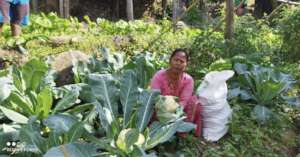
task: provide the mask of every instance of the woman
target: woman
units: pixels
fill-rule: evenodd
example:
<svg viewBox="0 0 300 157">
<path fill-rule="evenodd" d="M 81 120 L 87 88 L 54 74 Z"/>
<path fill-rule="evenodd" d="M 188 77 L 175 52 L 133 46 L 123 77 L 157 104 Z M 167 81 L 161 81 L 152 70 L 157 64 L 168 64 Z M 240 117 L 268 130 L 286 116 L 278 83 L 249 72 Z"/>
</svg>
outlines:
<svg viewBox="0 0 300 157">
<path fill-rule="evenodd" d="M 235 12 L 237 16 L 241 16 L 245 14 L 247 10 L 246 6 L 247 8 L 247 0 L 236 0 L 234 1 L 235 7 L 236 7 Z"/>
<path fill-rule="evenodd" d="M 21 25 L 28 25 L 29 23 L 29 0 L 0 0 L 0 33 L 2 32 L 3 26 L 4 24 L 9 23 L 10 23 L 11 27 L 12 36 L 17 37 L 21 35 L 22 31 Z M 18 44 L 16 48 L 18 48 L 16 49 L 22 53 L 25 53 L 26 50 L 20 45 Z"/>
<path fill-rule="evenodd" d="M 160 90 L 162 95 L 170 95 L 178 97 L 180 105 L 182 105 L 187 115 L 186 121 L 194 123 L 197 127 L 196 126 L 195 136 L 201 136 L 201 123 L 202 125 L 201 118 L 201 106 L 196 96 L 193 96 L 193 92 L 194 84 L 193 78 L 191 76 L 184 72 L 187 66 L 189 58 L 187 51 L 183 49 L 176 49 L 172 54 L 169 61 L 169 68 L 158 71 L 153 77 L 151 81 L 151 88 Z"/>
</svg>

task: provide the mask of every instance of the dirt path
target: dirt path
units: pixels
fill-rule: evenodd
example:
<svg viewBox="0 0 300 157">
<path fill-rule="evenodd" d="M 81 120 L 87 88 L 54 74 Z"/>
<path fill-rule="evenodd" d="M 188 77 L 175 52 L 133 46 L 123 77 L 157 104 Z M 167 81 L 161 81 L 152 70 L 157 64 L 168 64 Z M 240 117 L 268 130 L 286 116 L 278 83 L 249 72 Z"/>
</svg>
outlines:
<svg viewBox="0 0 300 157">
<path fill-rule="evenodd" d="M 21 54 L 16 51 L 12 50 L 6 50 L 0 49 L 0 70 L 12 64 L 21 65 L 25 63 L 26 63 L 27 60 L 28 62 L 28 56 L 24 55 Z"/>
</svg>

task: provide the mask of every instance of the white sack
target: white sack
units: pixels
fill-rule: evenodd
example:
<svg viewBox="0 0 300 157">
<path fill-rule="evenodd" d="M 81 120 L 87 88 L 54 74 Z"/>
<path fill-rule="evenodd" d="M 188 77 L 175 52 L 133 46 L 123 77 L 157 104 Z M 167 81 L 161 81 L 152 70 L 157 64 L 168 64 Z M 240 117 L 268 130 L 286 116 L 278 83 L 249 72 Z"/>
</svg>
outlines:
<svg viewBox="0 0 300 157">
<path fill-rule="evenodd" d="M 227 123 L 228 123 L 231 116 L 231 110 L 229 105 L 227 101 L 227 94 L 228 90 L 227 88 L 226 81 L 234 75 L 234 72 L 231 70 L 226 70 L 222 71 L 214 71 L 207 74 L 197 90 L 197 94 L 201 103 L 203 106 L 202 116 L 203 118 L 203 135 L 206 140 L 211 141 L 217 141 L 227 133 L 228 129 Z"/>
</svg>

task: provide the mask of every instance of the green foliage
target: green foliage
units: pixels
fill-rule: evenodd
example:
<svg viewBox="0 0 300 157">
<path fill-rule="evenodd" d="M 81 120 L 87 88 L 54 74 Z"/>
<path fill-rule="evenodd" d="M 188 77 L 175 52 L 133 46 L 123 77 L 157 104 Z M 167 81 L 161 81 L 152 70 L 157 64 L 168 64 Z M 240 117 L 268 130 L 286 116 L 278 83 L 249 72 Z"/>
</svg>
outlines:
<svg viewBox="0 0 300 157">
<path fill-rule="evenodd" d="M 238 75 L 238 83 L 239 81 L 238 87 L 231 91 L 231 95 L 239 96 L 240 94 L 241 99 L 246 100 L 254 100 L 257 104 L 254 109 L 254 113 L 258 121 L 264 124 L 269 120 L 275 117 L 272 112 L 268 108 L 273 108 L 275 104 L 282 102 L 284 98 L 282 95 L 292 89 L 292 87 L 295 82 L 291 75 L 286 74 L 279 72 L 274 71 L 273 69 L 267 68 L 262 67 L 257 65 L 253 65 L 249 66 L 245 64 L 235 63 L 234 68 Z M 298 107 L 300 102 L 296 102 Z"/>
<path fill-rule="evenodd" d="M 71 156 L 74 157 L 92 157 L 97 155 L 97 153 L 96 149 L 97 149 L 94 145 L 86 143 L 70 143 L 68 144 L 62 145 L 55 147 L 51 148 L 44 156 L 45 157 L 54 157 L 52 156 L 61 157 Z"/>
<path fill-rule="evenodd" d="M 10 77 L 12 81 L 11 87 L 11 91 L 9 97 L 6 97 L 5 101 L 4 101 L 3 105 L 8 106 L 13 109 L 21 110 L 21 114 L 22 113 L 27 116 L 32 115 L 38 115 L 42 117 L 46 117 L 47 116 L 52 105 L 52 96 L 49 85 L 45 83 L 46 81 L 53 82 L 53 80 L 46 80 L 44 79 L 47 74 L 48 70 L 48 65 L 40 60 L 34 59 L 29 62 L 19 69 L 13 65 L 11 72 L 7 77 Z"/>
<path fill-rule="evenodd" d="M 238 54 L 247 54 L 260 53 L 267 54 L 271 55 L 280 50 L 281 40 L 280 36 L 277 34 L 277 30 L 273 28 L 268 25 L 267 21 L 263 20 L 257 20 L 253 17 L 249 15 L 248 16 L 244 16 L 238 17 L 235 23 L 234 39 L 228 43 L 229 48 L 227 50 L 228 55 L 232 57 Z"/>
<path fill-rule="evenodd" d="M 298 39 L 299 39 L 300 16 L 300 7 L 286 7 L 282 13 L 281 14 L 282 18 L 278 19 L 278 26 L 279 31 L 282 36 L 282 42 L 283 40 L 282 47 L 283 54 L 280 56 L 289 61 L 297 62 L 300 58 L 299 46 L 300 44 Z"/>
<path fill-rule="evenodd" d="M 40 57 L 55 54 L 72 49 L 80 50 L 87 53 L 93 52 L 100 47 L 106 47 L 117 52 L 122 51 L 130 55 L 135 51 L 145 51 L 156 52 L 159 54 L 163 54 L 171 52 L 174 49 L 178 47 L 185 47 L 191 44 L 191 41 L 200 30 L 192 28 L 186 28 L 175 32 L 171 32 L 172 24 L 169 20 L 163 20 L 154 22 L 139 20 L 128 22 L 123 21 L 113 22 L 103 19 L 98 19 L 95 23 L 86 17 L 84 21 L 80 22 L 75 18 L 65 19 L 59 18 L 55 13 L 50 13 L 48 14 L 32 15 L 32 19 L 31 24 L 23 29 L 23 33 L 21 37 L 16 39 L 10 37 L 9 28 L 5 27 L 4 31 L 0 37 L 0 47 L 9 49 L 14 48 L 15 44 L 18 43 L 25 45 L 30 57 Z M 59 45 L 53 45 L 50 40 L 52 37 L 65 36 L 71 36 L 80 36 L 80 42 L 69 42 Z"/>
<path fill-rule="evenodd" d="M 98 19 L 95 23 L 86 16 L 83 22 L 79 22 L 76 18 L 62 19 L 55 14 L 32 15 L 32 24 L 24 28 L 24 35 L 20 38 L 11 38 L 8 26 L 4 26 L 4 31 L 0 37 L 1 48 L 12 48 L 18 43 L 24 44 L 30 52 L 29 57 L 40 56 L 59 53 L 71 49 L 81 50 L 88 53 L 97 51 L 100 47 L 107 47 L 94 55 L 88 63 L 78 63 L 73 68 L 76 84 L 59 87 L 55 87 L 49 65 L 39 60 L 32 60 L 23 67 L 0 71 L 0 98 L 1 104 L 0 121 L 5 124 L 0 126 L 0 148 L 1 154 L 10 154 L 4 150 L 7 140 L 20 140 L 25 146 L 24 150 L 29 152 L 17 152 L 16 156 L 40 156 L 44 154 L 48 156 L 76 156 L 80 154 L 87 156 L 107 156 L 111 155 L 140 157 L 145 156 L 154 157 L 156 153 L 146 154 L 157 150 L 157 156 L 243 156 L 247 157 L 258 156 L 274 157 L 279 156 L 296 156 L 292 153 L 292 148 L 299 147 L 299 138 L 287 134 L 289 130 L 297 130 L 290 125 L 297 124 L 298 108 L 284 105 L 283 103 L 293 103 L 297 105 L 297 98 L 290 96 L 296 96 L 299 91 L 299 87 L 294 87 L 287 93 L 281 91 L 292 81 L 276 70 L 292 73 L 298 81 L 300 76 L 298 63 L 290 63 L 281 57 L 297 60 L 297 21 L 299 8 L 292 9 L 288 8 L 282 14 L 277 25 L 270 25 L 266 20 L 256 20 L 249 16 L 236 17 L 234 39 L 230 41 L 223 40 L 222 29 L 214 30 L 208 26 L 206 31 L 194 28 L 186 28 L 171 32 L 172 23 L 167 20 L 152 22 L 139 20 L 131 22 L 120 21 L 115 23 L 104 19 Z M 170 116 L 165 123 L 157 122 L 149 123 L 156 99 L 159 94 L 155 91 L 147 90 L 149 81 L 155 70 L 167 66 L 169 53 L 177 47 L 189 48 L 191 52 L 191 59 L 189 71 L 196 78 L 196 82 L 209 71 L 231 69 L 235 62 L 243 63 L 250 67 L 255 65 L 273 67 L 261 72 L 248 68 L 244 74 L 240 74 L 241 80 L 240 84 L 230 84 L 230 87 L 240 86 L 239 97 L 232 98 L 230 103 L 233 110 L 233 115 L 228 134 L 217 143 L 212 144 L 191 136 L 177 141 L 173 139 L 173 145 L 177 145 L 175 149 L 175 154 L 164 147 L 169 145 L 175 132 L 182 132 L 191 130 L 194 126 L 183 122 L 182 111 L 175 117 Z M 52 45 L 49 38 L 61 35 L 77 35 L 83 38 L 79 43 L 70 42 L 60 45 Z M 125 140 L 125 151 L 116 145 L 118 137 L 124 129 L 134 129 Z M 144 135 L 146 141 L 141 145 L 136 143 L 138 134 Z M 266 125 L 258 125 L 257 120 L 264 122 L 271 118 L 274 122 Z M 191 19 L 195 18 L 198 14 L 197 10 L 192 10 Z M 249 100 L 240 100 L 241 96 Z M 94 147 L 98 150 L 96 155 Z M 282 102 L 281 97 L 286 99 Z"/>
</svg>

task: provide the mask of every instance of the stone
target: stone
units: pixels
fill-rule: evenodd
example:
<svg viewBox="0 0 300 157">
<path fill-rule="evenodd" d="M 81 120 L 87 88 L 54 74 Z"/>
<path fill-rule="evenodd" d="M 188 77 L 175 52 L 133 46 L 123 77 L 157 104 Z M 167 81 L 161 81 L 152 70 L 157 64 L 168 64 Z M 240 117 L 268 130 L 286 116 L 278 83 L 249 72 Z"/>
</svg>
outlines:
<svg viewBox="0 0 300 157">
<path fill-rule="evenodd" d="M 73 74 L 72 70 L 73 64 L 74 63 L 78 61 L 88 62 L 90 57 L 84 53 L 80 51 L 66 51 L 68 52 L 63 52 L 54 57 L 54 60 L 52 64 L 52 69 L 56 71 L 57 75 L 56 83 L 58 87 L 59 86 L 60 86 L 73 83 L 74 82 L 73 78 Z"/>
<path fill-rule="evenodd" d="M 64 36 L 60 36 L 50 37 L 49 41 L 48 42 L 54 46 L 59 46 L 65 44 L 71 44 L 78 43 L 82 41 L 82 37 L 78 36 L 70 36 L 66 35 Z"/>
</svg>

